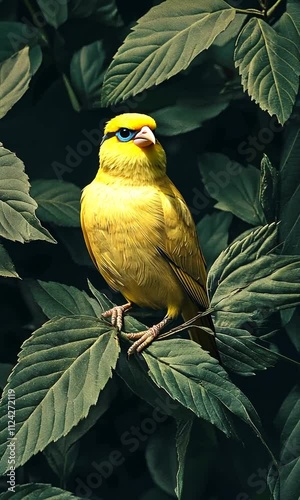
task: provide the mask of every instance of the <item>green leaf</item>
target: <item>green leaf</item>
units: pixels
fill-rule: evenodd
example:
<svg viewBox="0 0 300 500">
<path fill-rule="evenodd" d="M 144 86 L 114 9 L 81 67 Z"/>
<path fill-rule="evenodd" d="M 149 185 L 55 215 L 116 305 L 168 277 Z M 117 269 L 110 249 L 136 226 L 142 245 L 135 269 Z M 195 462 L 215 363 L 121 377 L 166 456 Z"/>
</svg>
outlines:
<svg viewBox="0 0 300 500">
<path fill-rule="evenodd" d="M 41 308 L 47 318 L 51 319 L 57 316 L 62 316 L 80 315 L 89 316 L 94 318 L 101 317 L 102 310 L 97 301 L 93 298 L 88 296 L 86 292 L 78 290 L 77 288 L 63 284 L 55 282 L 32 281 L 30 284 L 30 290 L 34 299 Z"/>
<path fill-rule="evenodd" d="M 275 365 L 278 360 L 278 355 L 265 347 L 262 346 L 258 343 L 257 338 L 250 334 L 245 330 L 232 327 L 233 326 L 228 327 L 216 326 L 217 331 L 216 335 L 218 350 L 221 356 L 223 366 L 227 369 L 242 376 L 252 376 L 258 371 L 264 370 Z"/>
<path fill-rule="evenodd" d="M 229 227 L 232 221 L 232 213 L 215 210 L 212 214 L 206 214 L 197 225 L 197 232 L 204 257 L 206 261 L 207 269 L 209 269 L 220 253 L 220 252 L 226 248 L 228 243 Z"/>
<path fill-rule="evenodd" d="M 185 420 L 180 420 L 176 419 L 176 425 L 177 429 L 175 438 L 176 442 L 176 448 L 178 464 L 178 468 L 176 476 L 176 487 L 175 491 L 176 495 L 179 500 L 182 498 L 183 482 L 185 463 L 186 454 L 188 446 L 190 439 L 193 422 L 193 419 Z"/>
<path fill-rule="evenodd" d="M 0 119 L 4 116 L 25 93 L 28 89 L 31 78 L 31 65 L 29 55 L 29 47 L 24 47 L 24 48 L 7 59 L 0 63 Z"/>
<path fill-rule="evenodd" d="M 39 68 L 41 64 L 43 59 L 43 55 L 41 47 L 39 45 L 35 45 L 37 46 L 32 47 L 29 52 L 30 64 L 30 71 L 32 77 L 35 73 L 36 73 Z"/>
<path fill-rule="evenodd" d="M 31 47 L 35 45 L 39 40 L 39 31 L 32 25 L 29 26 L 24 23 L 7 21 L 3 21 L 5 22 L 0 22 L 0 62 L 4 61 L 22 49 L 27 45 Z"/>
<path fill-rule="evenodd" d="M 91 406 L 96 404 L 100 392 L 112 376 L 119 354 L 119 344 L 115 335 L 116 331 L 101 321 L 87 316 L 56 318 L 46 323 L 39 329 L 23 344 L 18 363 L 14 369 L 5 388 L 0 408 L 0 449 L 1 455 L 0 470 L 3 474 L 7 469 L 8 452 L 7 445 L 8 430 L 7 425 L 7 412 L 8 396 L 13 390 L 17 403 L 16 407 L 14 436 L 18 444 L 18 452 L 16 456 L 16 467 L 25 463 L 31 456 L 44 449 L 50 442 L 55 441 L 64 436 L 82 419 L 86 417 Z"/>
<path fill-rule="evenodd" d="M 123 23 L 119 13 L 117 5 L 116 0 L 69 0 L 70 17 L 87 17 L 91 16 L 102 24 L 104 25 L 118 27 L 123 25 Z"/>
<path fill-rule="evenodd" d="M 75 263 L 79 265 L 92 267 L 94 270 L 94 265 L 91 259 L 84 241 L 84 239 L 81 228 L 77 228 L 65 227 L 56 226 L 55 230 L 55 234 L 58 240 L 63 243 L 70 255 L 70 256 Z"/>
<path fill-rule="evenodd" d="M 282 444 L 279 461 L 280 465 L 279 472 L 271 467 L 268 477 L 268 483 L 273 494 L 273 499 L 278 500 L 283 499 L 288 500 L 292 500 L 299 497 L 299 490 L 300 464 L 299 449 L 300 427 L 300 390 L 299 386 L 295 386 L 285 399 L 276 417 L 275 423 L 281 432 L 280 439 Z"/>
<path fill-rule="evenodd" d="M 83 47 L 73 55 L 70 66 L 70 76 L 73 87 L 77 94 L 83 107 L 87 109 L 99 108 L 101 105 L 100 101 L 101 97 L 101 87 L 104 76 L 104 65 L 106 57 L 103 41 L 96 41 Z"/>
<path fill-rule="evenodd" d="M 59 0 L 59 2 L 52 3 L 47 0 L 36 0 L 39 6 L 43 15 L 47 22 L 49 24 L 55 28 L 57 28 L 61 25 L 67 20 L 68 16 L 68 0 Z"/>
<path fill-rule="evenodd" d="M 86 418 L 82 419 L 65 437 L 60 438 L 57 442 L 51 443 L 47 446 L 43 452 L 50 466 L 54 472 L 61 480 L 65 485 L 68 480 L 73 469 L 78 455 L 80 443 L 77 442 L 94 426 L 97 421 L 108 409 L 117 392 L 117 387 L 114 379 L 110 379 L 100 394 L 96 405 L 91 407 Z"/>
<path fill-rule="evenodd" d="M 79 215 L 80 207 L 80 200 L 81 192 L 80 188 L 73 184 L 68 182 L 56 180 L 36 180 L 32 182 L 31 193 L 32 196 L 38 204 L 37 214 L 42 221 L 53 223 L 60 226 L 75 227 L 80 227 L 80 219 Z"/>
<path fill-rule="evenodd" d="M 0 500 L 34 500 L 32 499 L 41 500 L 80 500 L 80 498 L 65 490 L 59 488 L 53 487 L 49 484 L 29 483 L 30 484 L 16 485 L 15 488 L 15 492 L 8 491 L 0 494 Z"/>
<path fill-rule="evenodd" d="M 273 244 L 276 236 L 276 225 L 273 224 L 269 226 L 259 227 L 242 239 L 235 242 L 222 252 L 209 271 L 208 280 L 208 287 L 212 295 L 211 306 L 214 310 L 216 325 L 223 326 L 238 327 L 253 321 L 260 321 L 268 316 L 273 312 L 285 308 L 292 307 L 300 303 L 300 292 L 299 288 L 300 276 L 300 257 L 284 256 L 270 253 L 270 244 Z"/>
<path fill-rule="evenodd" d="M 287 0 L 287 3 L 286 8 L 287 12 L 290 16 L 292 18 L 293 22 L 294 23 L 299 35 L 300 35 L 300 6 L 298 1 L 296 0 Z"/>
<path fill-rule="evenodd" d="M 276 169 L 272 165 L 270 161 L 266 155 L 264 155 L 261 164 L 260 190 L 259 191 L 259 200 L 264 212 L 266 220 L 269 223 L 273 222 L 277 220 L 277 216 L 278 190 L 278 174 Z"/>
<path fill-rule="evenodd" d="M 154 7 L 144 16 L 140 19 L 117 53 L 107 72 L 102 93 L 102 101 L 103 105 L 113 104 L 122 99 L 126 99 L 154 85 L 158 85 L 188 67 L 196 56 L 209 47 L 220 33 L 225 30 L 235 16 L 235 9 L 222 0 L 212 0 L 203 4 L 195 4 L 194 0 L 188 0 L 183 3 L 179 0 L 167 0 L 159 5 Z"/>
<path fill-rule="evenodd" d="M 280 123 L 284 124 L 290 116 L 292 111 L 299 85 L 300 65 L 298 46 L 300 42 L 300 37 L 295 43 L 291 40 L 279 34 L 269 25 L 264 21 L 256 17 L 250 19 L 242 30 L 237 40 L 235 52 L 235 63 L 242 78 L 243 89 L 248 92 L 251 98 L 255 100 L 263 110 L 265 110 L 271 115 L 276 115 Z"/>
<path fill-rule="evenodd" d="M 254 409 L 249 401 L 244 395 L 229 379 L 227 374 L 217 361 L 207 353 L 197 344 L 188 340 L 174 339 L 170 341 L 161 341 L 153 344 L 142 353 L 149 369 L 148 374 L 157 385 L 162 388 L 173 398 L 192 411 L 199 417 L 213 424 L 228 436 L 235 435 L 228 411 L 237 416 L 253 428 L 260 427 L 259 419 Z"/>
<path fill-rule="evenodd" d="M 300 255 L 300 216 L 299 212 L 300 200 L 299 170 L 300 152 L 300 128 L 298 124 L 291 123 L 286 129 L 284 139 L 284 147 L 282 153 L 280 165 L 279 199 L 280 207 L 280 217 L 281 223 L 279 227 L 279 232 L 280 240 L 283 244 L 281 249 L 283 253 L 287 253 L 295 255 Z"/>
<path fill-rule="evenodd" d="M 182 101 L 178 100 L 176 104 L 171 106 L 165 107 L 150 114 L 156 120 L 158 127 L 158 131 L 160 135 L 171 136 L 185 133 L 198 128 L 203 125 L 205 121 L 215 117 L 228 107 L 228 102 L 213 103 L 201 105 L 194 100 L 188 101 L 190 100 Z"/>
<path fill-rule="evenodd" d="M 0 363 L 0 389 L 3 389 L 6 384 L 7 380 L 8 377 L 13 367 L 13 365 L 6 363 Z"/>
<path fill-rule="evenodd" d="M 199 160 L 201 173 L 205 187 L 209 194 L 219 202 L 214 206 L 221 210 L 227 211 L 232 213 L 249 224 L 257 225 L 266 223 L 262 208 L 259 202 L 259 170 L 252 166 L 245 167 L 237 162 L 230 160 L 227 156 L 217 153 L 208 153 L 200 156 Z"/>
<path fill-rule="evenodd" d="M 9 277 L 19 278 L 19 276 L 15 269 L 14 265 L 9 255 L 3 246 L 3 245 L 0 244 L 0 276 Z"/>
<path fill-rule="evenodd" d="M 0 179 L 1 183 L 0 194 L 0 205 L 1 209 L 0 222 L 0 236 L 16 241 L 22 242 L 22 243 L 37 239 L 55 243 L 54 239 L 46 229 L 42 227 L 39 221 L 35 215 L 37 205 L 35 201 L 29 194 L 29 186 L 28 178 L 24 170 L 24 164 L 16 155 L 4 148 L 0 146 Z"/>
<path fill-rule="evenodd" d="M 163 415 L 173 416 L 174 418 L 185 419 L 190 419 L 194 415 L 181 405 L 176 401 L 164 390 L 158 387 L 150 378 L 147 371 L 147 366 L 134 356 L 131 357 L 130 362 L 128 362 L 127 349 L 128 351 L 128 340 L 121 345 L 122 349 L 121 356 L 120 354 L 116 368 L 117 374 L 136 395 L 147 402 L 153 407 L 155 412 L 158 412 Z"/>
<path fill-rule="evenodd" d="M 293 310 L 292 311 L 292 315 L 289 321 L 285 326 L 286 333 L 298 352 L 300 352 L 300 340 L 299 331 L 300 313 L 300 309 L 299 307 Z"/>
<path fill-rule="evenodd" d="M 211 478 L 214 477 L 214 473 L 217 462 L 217 458 L 220 453 L 220 437 L 213 426 L 201 419 L 195 419 L 187 421 L 182 420 L 177 422 L 176 444 L 178 461 L 177 484 L 176 492 L 179 500 L 185 500 L 193 498 L 202 499 L 206 498 Z"/>
<path fill-rule="evenodd" d="M 176 426 L 175 421 L 171 421 L 165 426 L 160 425 L 148 440 L 145 456 L 149 471 L 154 483 L 161 489 L 169 495 L 173 497 L 176 483 L 177 459 L 175 445 Z"/>
</svg>

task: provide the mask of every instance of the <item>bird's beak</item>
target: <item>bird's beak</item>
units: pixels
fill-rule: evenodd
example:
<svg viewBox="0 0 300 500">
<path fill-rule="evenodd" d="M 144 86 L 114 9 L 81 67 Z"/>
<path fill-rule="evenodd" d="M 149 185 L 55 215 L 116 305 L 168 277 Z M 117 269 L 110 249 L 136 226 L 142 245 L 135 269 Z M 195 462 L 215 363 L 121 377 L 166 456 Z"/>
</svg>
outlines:
<svg viewBox="0 0 300 500">
<path fill-rule="evenodd" d="M 146 147 L 156 143 L 156 140 L 153 132 L 148 126 L 144 126 L 135 136 L 133 140 L 134 144 L 135 144 L 140 147 Z"/>
</svg>

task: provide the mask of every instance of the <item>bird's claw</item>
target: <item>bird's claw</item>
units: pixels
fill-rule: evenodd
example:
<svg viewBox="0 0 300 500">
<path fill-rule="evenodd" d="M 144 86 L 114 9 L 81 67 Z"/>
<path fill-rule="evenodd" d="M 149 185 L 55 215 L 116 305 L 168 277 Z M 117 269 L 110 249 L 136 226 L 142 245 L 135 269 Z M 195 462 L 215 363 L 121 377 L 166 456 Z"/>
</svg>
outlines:
<svg viewBox="0 0 300 500">
<path fill-rule="evenodd" d="M 131 308 L 131 305 L 132 304 L 128 303 L 121 306 L 115 306 L 107 311 L 103 312 L 102 315 L 105 319 L 106 318 L 110 317 L 112 326 L 116 327 L 119 331 L 121 331 L 123 323 L 123 318 L 126 311 Z"/>
<path fill-rule="evenodd" d="M 161 329 L 158 324 L 153 326 L 146 331 L 135 333 L 131 333 L 127 334 L 127 335 L 130 340 L 134 340 L 137 339 L 131 346 L 127 352 L 129 357 L 131 355 L 135 352 L 140 352 L 150 344 L 159 334 Z"/>
</svg>

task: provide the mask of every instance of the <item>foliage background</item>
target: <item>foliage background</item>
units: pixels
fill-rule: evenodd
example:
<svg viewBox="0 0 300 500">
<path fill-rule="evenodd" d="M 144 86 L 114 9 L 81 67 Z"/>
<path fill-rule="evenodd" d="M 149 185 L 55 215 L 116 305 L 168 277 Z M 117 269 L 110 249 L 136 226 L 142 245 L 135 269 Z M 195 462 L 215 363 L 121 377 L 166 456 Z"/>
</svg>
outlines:
<svg viewBox="0 0 300 500">
<path fill-rule="evenodd" d="M 175 496 L 191 499 L 237 499 L 296 498 L 300 495 L 298 369 L 299 340 L 298 326 L 299 282 L 299 109 L 298 105 L 300 9 L 299 1 L 233 1 L 224 6 L 222 0 L 178 2 L 166 1 L 166 11 L 149 10 L 154 6 L 165 8 L 160 1 L 71 0 L 3 0 L 0 4 L 0 84 L 1 108 L 0 134 L 3 145 L 23 162 L 32 187 L 30 193 L 38 204 L 37 215 L 48 232 L 31 216 L 21 223 L 16 213 L 25 214 L 23 166 L 9 153 L 1 152 L 1 277 L 0 383 L 3 388 L 22 344 L 48 318 L 77 314 L 76 319 L 53 320 L 48 327 L 63 346 L 75 325 L 81 336 L 89 323 L 95 339 L 109 328 L 92 318 L 100 314 L 99 304 L 91 297 L 86 279 L 115 303 L 123 300 L 110 291 L 92 266 L 84 246 L 78 220 L 80 189 L 93 179 L 98 165 L 98 149 L 104 123 L 113 115 L 127 111 L 147 112 L 157 119 L 159 137 L 168 155 L 168 174 L 185 197 L 195 219 L 210 272 L 209 287 L 215 308 L 220 351 L 232 382 L 230 392 L 241 391 L 250 399 L 262 422 L 262 436 L 276 458 L 282 486 L 270 472 L 271 456 L 261 440 L 243 423 L 242 405 L 249 409 L 250 428 L 257 419 L 240 392 L 236 392 L 238 403 L 228 403 L 234 416 L 232 421 L 213 398 L 206 420 L 213 422 L 216 410 L 216 427 L 201 419 L 191 424 L 191 411 L 183 410 L 184 405 L 199 416 L 208 399 L 193 399 L 183 385 L 181 396 L 175 393 L 175 385 L 167 381 L 170 395 L 182 402 L 171 407 L 171 414 L 149 430 L 144 422 L 151 420 L 159 396 L 166 403 L 153 359 L 171 358 L 170 344 L 158 343 L 145 358 L 155 379 L 152 383 L 144 365 L 131 359 L 127 365 L 125 340 L 114 377 L 108 382 L 117 348 L 110 343 L 113 331 L 105 338 L 112 358 L 99 351 L 93 374 L 109 371 L 98 403 L 68 437 L 44 447 L 54 439 L 52 424 L 33 422 L 44 444 L 34 450 L 46 449 L 35 456 L 31 441 L 18 441 L 27 458 L 17 470 L 17 485 L 34 484 L 2 498 L 31 498 L 34 492 L 48 498 L 72 498 L 54 487 L 70 491 L 80 497 L 114 499 L 129 496 L 143 500 L 166 500 Z M 195 346 L 189 360 L 195 371 L 186 377 L 200 383 L 215 370 Z M 200 31 L 191 33 L 189 39 L 171 43 L 171 52 L 163 53 L 163 40 L 186 25 L 188 33 L 193 23 L 190 13 L 199 17 Z M 23 352 L 28 367 L 29 393 L 34 389 L 34 366 L 29 357 L 40 349 L 37 335 Z M 113 451 L 118 451 L 119 463 L 102 474 L 101 485 L 94 464 L 105 464 Z M 111 65 L 112 59 L 136 21 L 149 11 L 150 19 L 129 37 Z M 78 419 L 97 401 L 99 389 L 86 389 L 89 400 Z M 151 312 L 135 311 L 138 319 L 148 324 L 158 319 Z M 7 417 L 1 412 L 0 427 L 1 445 L 5 444 Z M 66 393 L 62 389 L 54 406 L 56 412 L 65 407 Z M 21 391 L 21 375 L 16 372 L 10 383 Z M 180 340 L 171 339 L 176 360 L 180 354 Z M 244 240 L 215 259 L 234 239 Z M 129 445 L 133 427 L 144 430 Z M 10 196 L 17 198 L 13 215 L 8 209 Z M 220 401 L 224 404 L 225 380 L 222 374 Z M 150 67 L 152 48 L 162 46 Z M 8 176 L 6 153 L 15 174 Z M 240 437 L 228 439 L 217 428 Z M 128 80 L 118 65 L 124 59 Z M 2 477 L 1 492 L 7 490 L 6 476 Z M 196 45 L 192 56 L 181 53 Z M 85 363 L 74 372 L 85 375 Z M 265 226 L 280 221 L 279 229 Z M 129 329 L 141 326 L 128 320 Z M 153 30 L 155 39 L 144 41 Z M 77 289 L 89 292 L 89 300 Z M 237 43 L 237 35 L 245 24 L 244 30 Z M 102 305 L 106 301 L 94 291 Z M 23 179 L 23 186 L 11 178 Z M 248 235 L 255 228 L 255 238 Z M 50 233 L 57 243 L 52 245 Z"/>
</svg>

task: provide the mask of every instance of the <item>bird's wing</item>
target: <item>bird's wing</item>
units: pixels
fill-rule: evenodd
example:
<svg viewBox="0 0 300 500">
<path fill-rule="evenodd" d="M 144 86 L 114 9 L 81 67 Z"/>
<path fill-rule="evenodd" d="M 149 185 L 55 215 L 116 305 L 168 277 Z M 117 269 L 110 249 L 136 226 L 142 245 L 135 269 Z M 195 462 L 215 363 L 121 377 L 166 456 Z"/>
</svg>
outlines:
<svg viewBox="0 0 300 500">
<path fill-rule="evenodd" d="M 190 212 L 182 196 L 170 180 L 167 177 L 160 186 L 161 196 L 164 215 L 165 229 L 165 240 L 158 251 L 165 257 L 187 293 L 192 300 L 205 309 L 208 307 L 208 299 L 206 289 L 206 274 L 205 261 L 200 248 L 195 225 Z"/>
</svg>

